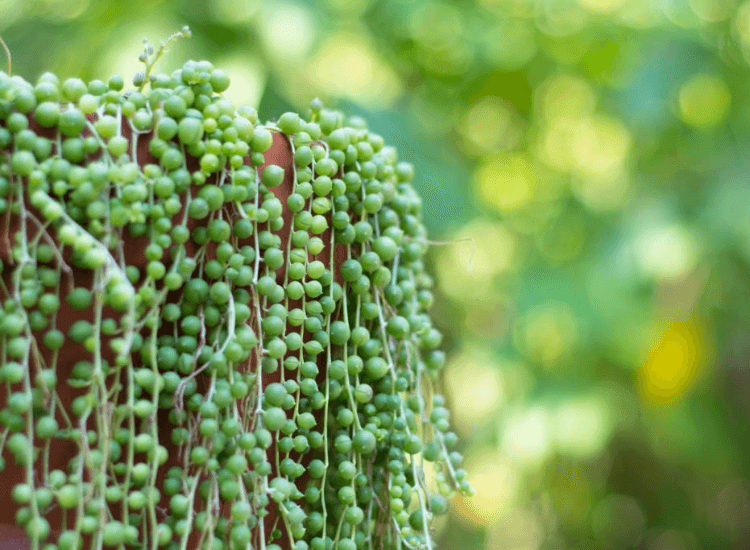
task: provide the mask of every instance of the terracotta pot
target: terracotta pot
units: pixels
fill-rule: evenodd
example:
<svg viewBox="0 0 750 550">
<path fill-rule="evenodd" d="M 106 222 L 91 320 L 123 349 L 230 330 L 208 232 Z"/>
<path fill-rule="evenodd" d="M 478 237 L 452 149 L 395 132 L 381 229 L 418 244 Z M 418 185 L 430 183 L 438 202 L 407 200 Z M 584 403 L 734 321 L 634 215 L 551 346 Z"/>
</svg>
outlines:
<svg viewBox="0 0 750 550">
<path fill-rule="evenodd" d="M 32 546 L 23 529 L 15 525 L 15 517 L 18 507 L 9 497 L 12 487 L 24 480 L 24 469 L 16 464 L 11 454 L 6 452 L 6 469 L 0 473 L 0 494 L 8 495 L 5 506 L 0 507 L 0 550 L 23 550 Z M 58 380 L 57 391 L 66 410 L 71 417 L 70 407 L 73 399 L 85 392 L 65 385 L 74 365 L 80 360 L 90 360 L 91 354 L 72 340 L 67 339 L 58 356 Z M 61 306 L 57 315 L 57 328 L 65 333 L 74 322 L 83 319 L 93 321 L 93 311 L 79 311 L 70 307 L 65 300 L 65 294 L 70 285 L 91 287 L 94 272 L 73 267 L 71 273 L 62 273 L 60 300 Z M 283 134 L 274 134 L 273 147 L 265 154 L 266 164 L 277 164 L 285 169 L 284 182 L 272 190 L 284 205 L 293 185 L 293 157 L 288 139 Z M 171 424 L 168 420 L 169 410 L 159 409 L 158 414 L 159 442 L 168 449 L 169 457 L 166 463 L 160 467 L 156 486 L 160 487 L 167 471 L 174 466 L 182 466 L 183 460 L 178 448 L 171 443 Z M 18 216 L 0 216 L 0 258 L 7 264 L 2 275 L 5 284 L 9 285 L 13 267 L 7 244 L 18 227 Z M 48 470 L 59 469 L 67 472 L 67 464 L 78 452 L 76 442 L 53 439 Z M 127 264 L 136 266 L 144 271 L 147 261 L 143 252 L 149 241 L 145 238 L 126 237 L 124 251 Z M 137 157 L 138 164 L 158 163 L 148 152 L 149 134 L 138 136 Z M 282 250 L 286 250 L 292 213 L 284 209 L 284 228 L 277 233 L 282 239 Z M 53 530 L 61 525 L 61 515 L 58 507 L 46 516 Z M 337 246 L 334 253 L 337 267 L 346 259 L 346 248 Z M 271 506 L 266 521 L 266 538 L 276 517 L 276 511 Z M 279 380 L 280 371 L 272 374 L 263 374 L 263 385 Z M 325 371 L 324 354 L 321 354 L 319 383 L 324 387 Z M 0 386 L 0 409 L 6 406 L 7 399 L 5 384 Z M 104 358 L 112 362 L 113 357 L 105 338 L 102 347 Z M 201 392 L 205 392 L 207 376 L 199 374 L 197 381 Z M 44 346 L 40 345 L 44 361 L 50 361 L 51 353 Z M 191 536 L 189 549 L 198 548 L 198 534 Z M 285 532 L 283 538 L 275 542 L 286 550 L 289 545 Z M 109 506 L 115 518 L 122 519 L 120 507 Z M 33 220 L 27 220 L 28 230 L 35 233 L 39 228 Z M 188 157 L 188 168 L 194 171 L 197 167 L 197 159 Z M 256 370 L 255 353 L 244 368 Z M 322 260 L 330 259 L 330 246 L 317 257 Z M 159 506 L 168 510 L 169 497 L 164 494 Z M 76 515 L 68 513 L 67 527 L 72 528 Z M 119 313 L 105 307 L 105 316 L 119 317 Z M 189 241 L 188 255 L 193 255 L 198 247 Z M 122 126 L 125 137 L 133 139 L 125 122 Z M 171 333 L 172 325 L 166 322 L 160 331 Z M 64 247 L 63 256 L 67 261 L 70 257 L 70 247 Z M 254 330 L 259 334 L 258 319 L 251 318 Z M 277 272 L 277 281 L 283 284 L 283 268 Z M 33 129 L 42 136 L 46 131 L 31 124 Z M 133 358 L 137 368 L 140 361 L 140 354 L 136 353 Z M 321 236 L 326 243 L 330 242 L 330 233 Z M 169 258 L 166 252 L 162 261 L 169 267 Z M 175 223 L 182 219 L 181 211 L 174 217 Z M 194 219 L 188 223 L 191 228 L 198 224 Z M 29 208 L 38 220 L 43 217 Z M 249 238 L 244 244 L 254 244 L 253 238 Z M 209 249 L 207 260 L 216 252 Z M 338 267 L 335 278 L 341 282 Z M 95 425 L 90 421 L 88 429 L 95 429 Z M 228 517 L 228 505 L 222 512 Z M 18 384 L 12 389 L 20 390 L 22 384 Z M 49 538 L 56 539 L 56 530 Z M 44 333 L 36 333 L 40 340 Z M 178 299 L 180 290 L 173 296 Z M 289 308 L 298 306 L 292 302 Z M 51 231 L 50 239 L 56 236 Z M 268 453 L 274 452 L 273 446 Z"/>
</svg>

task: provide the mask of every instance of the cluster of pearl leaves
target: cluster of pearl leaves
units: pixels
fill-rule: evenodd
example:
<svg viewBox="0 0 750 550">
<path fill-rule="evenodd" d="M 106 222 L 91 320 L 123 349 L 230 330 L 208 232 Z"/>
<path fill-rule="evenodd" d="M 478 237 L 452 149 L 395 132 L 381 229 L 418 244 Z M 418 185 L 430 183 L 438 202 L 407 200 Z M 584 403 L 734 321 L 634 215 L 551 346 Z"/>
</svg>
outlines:
<svg viewBox="0 0 750 550">
<path fill-rule="evenodd" d="M 21 506 L 16 516 L 35 548 L 73 550 L 89 539 L 92 548 L 115 547 L 186 549 L 190 535 L 200 532 L 200 548 L 325 549 L 434 548 L 429 529 L 433 517 L 447 512 L 446 496 L 470 493 L 442 397 L 431 392 L 430 383 L 444 363 L 440 334 L 430 323 L 431 279 L 424 269 L 425 231 L 421 221 L 421 201 L 410 184 L 414 170 L 358 118 L 347 119 L 313 101 L 308 118 L 287 112 L 274 122 L 261 124 L 254 108 L 234 106 L 220 95 L 230 85 L 227 75 L 207 62 L 189 62 L 170 75 L 136 76 L 137 91 L 124 92 L 122 78 L 88 82 L 43 74 L 35 86 L 0 71 L 0 213 L 36 222 L 19 224 L 4 269 L 10 283 L 2 286 L 0 379 L 8 394 L 2 412 L 2 465 L 8 457 L 25 467 L 26 479 L 13 488 L 12 497 Z M 66 383 L 86 390 L 66 412 L 55 397 L 57 353 L 71 339 L 90 353 L 90 360 L 77 363 Z M 264 164 L 275 133 L 286 134 L 294 159 L 293 188 L 284 205 L 270 190 L 284 180 L 284 168 Z M 168 454 L 152 419 L 157 409 L 170 409 L 171 443 L 179 446 L 183 467 L 172 467 L 158 486 L 155 479 Z M 62 438 L 77 441 L 80 451 L 66 471 L 45 469 L 51 441 Z M 65 333 L 55 328 L 62 295 L 76 309 L 94 308 L 94 322 L 78 321 Z M 122 254 L 123 238 L 147 237 L 145 271 L 125 263 Z M 93 286 L 60 289 L 61 274 L 72 270 L 64 258 L 66 246 L 73 266 L 93 271 Z M 156 163 L 141 166 L 135 161 L 138 137 L 144 135 Z M 51 526 L 44 515 L 55 506 L 74 514 L 74 521 Z M 436 492 L 428 491 L 423 462 L 433 462 Z M 277 234 L 284 227 L 284 210 L 292 213 L 285 251 Z M 344 247 L 346 258 L 337 264 L 332 251 Z M 264 385 L 264 375 L 276 372 L 280 381 Z M 223 502 L 230 508 L 227 517 L 216 512 Z M 123 137 L 123 124 L 129 125 L 133 137 Z M 206 379 L 207 392 L 199 392 L 199 379 Z M 51 543 L 51 529 L 63 532 Z M 104 316 L 106 306 L 120 315 Z"/>
</svg>

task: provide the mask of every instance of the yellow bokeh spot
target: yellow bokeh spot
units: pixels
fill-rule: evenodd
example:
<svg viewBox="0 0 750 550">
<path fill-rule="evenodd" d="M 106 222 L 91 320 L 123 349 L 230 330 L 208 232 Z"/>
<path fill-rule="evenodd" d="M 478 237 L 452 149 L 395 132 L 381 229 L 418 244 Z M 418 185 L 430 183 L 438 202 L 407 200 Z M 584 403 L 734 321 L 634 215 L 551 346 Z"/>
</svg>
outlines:
<svg viewBox="0 0 750 550">
<path fill-rule="evenodd" d="M 479 167 L 474 176 L 474 183 L 480 197 L 488 206 L 505 213 L 522 208 L 531 202 L 537 183 L 535 170 L 526 157 L 520 154 L 510 153 L 490 158 Z"/>
<path fill-rule="evenodd" d="M 19 3 L 15 0 L 0 0 L 0 20 L 4 29 L 10 28 L 15 22 L 17 20 L 25 16 L 24 10 L 19 9 Z"/>
<path fill-rule="evenodd" d="M 468 479 L 472 486 L 477 489 L 475 495 L 468 498 L 457 496 L 451 511 L 463 523 L 471 527 L 484 526 L 494 523 L 506 515 L 511 511 L 518 496 L 520 481 L 517 469 L 497 453 L 489 449 L 484 449 L 467 455 L 464 464 Z"/>
<path fill-rule="evenodd" d="M 666 2 L 661 4 L 661 9 L 669 23 L 677 27 L 685 29 L 694 29 L 704 26 L 705 22 L 693 11 L 687 1 L 679 2 Z"/>
<path fill-rule="evenodd" d="M 256 17 L 262 7 L 262 0 L 246 0 L 242 2 L 237 2 L 234 0 L 213 0 L 210 4 L 211 14 L 213 18 L 222 22 L 230 24 L 248 23 Z"/>
<path fill-rule="evenodd" d="M 632 142 L 631 134 L 624 125 L 618 121 L 601 115 L 596 115 L 573 118 L 574 111 L 565 115 L 553 116 L 543 128 L 537 146 L 537 154 L 546 165 L 560 172 L 569 172 L 573 177 L 571 181 L 572 190 L 578 199 L 591 209 L 598 211 L 608 210 L 624 205 L 631 187 L 626 166 Z"/>
<path fill-rule="evenodd" d="M 69 21 L 78 18 L 89 10 L 90 6 L 90 0 L 86 0 L 79 2 L 71 2 L 67 0 L 43 0 L 37 3 L 46 19 L 57 21 Z"/>
<path fill-rule="evenodd" d="M 734 20 L 734 27 L 737 35 L 740 41 L 746 48 L 750 48 L 750 0 L 744 3 L 737 9 Z"/>
<path fill-rule="evenodd" d="M 625 206 L 632 193 L 631 181 L 627 172 L 623 170 L 614 172 L 607 177 L 596 178 L 576 177 L 571 181 L 571 190 L 576 197 L 591 210 L 599 212 L 613 210 Z"/>
<path fill-rule="evenodd" d="M 267 78 L 266 66 L 258 59 L 244 54 L 240 54 L 220 61 L 215 64 L 231 76 L 231 83 L 229 88 L 223 93 L 224 97 L 230 100 L 236 105 L 248 105 L 257 106 L 260 102 Z"/>
<path fill-rule="evenodd" d="M 684 276 L 694 268 L 699 259 L 699 246 L 697 240 L 687 227 L 678 224 L 649 228 L 644 228 L 641 234 L 637 236 L 634 243 L 636 264 L 643 274 L 659 279 L 677 279 Z"/>
<path fill-rule="evenodd" d="M 578 340 L 578 322 L 567 304 L 561 303 L 547 303 L 532 309 L 519 319 L 515 328 L 514 341 L 523 354 L 529 359 L 550 368 L 559 363 L 573 348 Z"/>
<path fill-rule="evenodd" d="M 549 36 L 563 39 L 551 42 L 553 45 L 547 52 L 559 60 L 569 62 L 579 58 L 583 51 L 580 47 L 568 48 L 571 42 L 564 39 L 574 36 L 584 29 L 589 19 L 589 13 L 575 2 L 558 1 L 536 2 L 537 25 L 540 31 Z M 556 49 L 554 46 L 563 46 Z"/>
<path fill-rule="evenodd" d="M 624 4 L 626 0 L 579 0 L 579 2 L 582 6 L 595 13 L 604 14 L 610 13 L 618 9 Z"/>
<path fill-rule="evenodd" d="M 715 126 L 724 119 L 728 112 L 731 100 L 731 95 L 727 84 L 718 76 L 706 74 L 698 74 L 683 84 L 680 88 L 678 98 L 680 117 L 686 124 L 696 127 L 708 127 Z"/>
<path fill-rule="evenodd" d="M 538 142 L 537 147 L 537 154 L 547 165 L 561 172 L 566 172 L 572 169 L 575 165 L 574 139 L 577 133 L 578 123 L 577 119 L 572 119 L 565 117 L 557 117 L 548 123 L 542 130 L 541 138 Z"/>
<path fill-rule="evenodd" d="M 581 458 L 592 458 L 602 451 L 611 434 L 614 418 L 614 412 L 611 405 L 606 401 L 605 396 L 594 392 L 587 396 L 569 399 L 557 407 L 554 416 L 554 435 L 558 451 L 562 453 Z"/>
<path fill-rule="evenodd" d="M 355 16 L 359 16 L 369 9 L 374 0 L 323 0 L 329 9 L 342 15 Z"/>
<path fill-rule="evenodd" d="M 408 23 L 409 33 L 413 40 L 426 48 L 439 50 L 456 44 L 459 40 L 464 31 L 461 14 L 455 7 L 445 4 L 426 2 L 413 11 Z"/>
<path fill-rule="evenodd" d="M 706 22 L 713 23 L 725 20 L 735 11 L 735 0 L 690 0 L 690 5 L 694 13 L 701 19 Z"/>
<path fill-rule="evenodd" d="M 522 134 L 515 110 L 506 102 L 500 98 L 493 96 L 488 96 L 483 98 L 471 107 L 460 117 L 456 128 L 462 137 L 466 148 L 471 155 L 481 155 L 491 152 L 505 151 L 514 148 L 519 142 Z"/>
<path fill-rule="evenodd" d="M 359 32 L 340 31 L 330 34 L 319 46 L 312 60 L 305 68 L 309 82 L 321 87 L 326 94 L 337 97 L 349 99 L 374 110 L 389 108 L 402 91 L 401 83 L 397 75 L 388 63 L 384 62 L 376 53 L 370 41 L 367 33 L 364 29 Z"/>
<path fill-rule="evenodd" d="M 536 91 L 537 105 L 544 117 L 550 120 L 557 118 L 579 119 L 593 114 L 596 103 L 596 98 L 590 84 L 583 78 L 567 74 L 561 74 L 550 78 Z"/>
<path fill-rule="evenodd" d="M 478 217 L 452 235 L 454 242 L 449 245 L 440 247 L 437 263 L 438 282 L 442 290 L 453 299 L 463 301 L 478 299 L 486 300 L 493 287 L 493 281 L 496 276 L 506 272 L 516 263 L 517 251 L 516 237 L 503 224 Z"/>
<path fill-rule="evenodd" d="M 259 27 L 261 38 L 268 55 L 277 61 L 291 63 L 298 61 L 307 56 L 314 43 L 316 34 L 316 24 L 312 12 L 302 3 L 275 2 L 265 4 Z"/>
<path fill-rule="evenodd" d="M 517 17 L 531 18 L 535 15 L 536 5 L 535 1 L 525 0 L 477 0 L 478 4 L 482 5 L 485 9 L 493 11 L 498 13 L 508 20 L 512 19 L 511 15 Z"/>
<path fill-rule="evenodd" d="M 553 450 L 554 436 L 551 414 L 547 407 L 540 405 L 535 405 L 527 408 L 519 407 L 514 410 L 508 410 L 503 416 L 503 421 L 499 428 L 500 449 L 502 454 L 518 466 L 527 467 L 533 470 L 545 462 Z"/>
<path fill-rule="evenodd" d="M 438 482 L 436 478 L 438 471 L 440 471 L 440 466 L 436 467 L 435 463 L 425 460 L 421 462 L 422 470 L 424 474 L 424 479 L 428 490 L 432 493 L 438 492 L 439 488 Z"/>
<path fill-rule="evenodd" d="M 664 17 L 658 6 L 651 0 L 629 0 L 620 6 L 620 8 L 617 13 L 618 18 L 621 22 L 630 27 L 636 29 L 646 29 L 654 27 L 662 21 Z"/>
<path fill-rule="evenodd" d="M 506 70 L 514 70 L 523 67 L 537 55 L 539 48 L 536 37 L 536 29 L 533 23 L 533 19 L 517 18 L 512 18 L 506 15 L 498 20 L 496 25 L 486 30 L 481 38 L 481 45 L 485 55 L 497 66 Z"/>
<path fill-rule="evenodd" d="M 658 343 L 638 369 L 641 393 L 646 400 L 657 403 L 666 403 L 676 401 L 692 388 L 711 355 L 711 345 L 705 330 L 698 322 L 689 320 L 675 323 L 666 327 L 658 340 Z"/>
<path fill-rule="evenodd" d="M 542 519 L 532 511 L 521 508 L 516 508 L 508 516 L 489 526 L 486 533 L 485 550 L 537 550 L 545 539 L 545 527 Z"/>
<path fill-rule="evenodd" d="M 609 178 L 613 172 L 621 171 L 630 149 L 632 140 L 629 131 L 619 121 L 599 115 L 580 120 L 574 135 L 573 150 L 576 172 L 583 177 L 600 179 Z"/>
<path fill-rule="evenodd" d="M 465 39 L 466 30 L 461 11 L 446 3 L 426 2 L 420 4 L 412 13 L 408 22 L 408 32 L 414 43 L 414 55 L 420 65 L 435 73 L 445 75 L 455 75 L 464 73 L 471 65 L 475 50 L 473 42 Z"/>
<path fill-rule="evenodd" d="M 454 422 L 457 428 L 469 437 L 496 420 L 496 416 L 505 401 L 505 395 L 503 379 L 500 366 L 484 348 L 476 348 L 463 351 L 452 359 L 446 368 L 447 384 L 454 413 Z"/>
</svg>

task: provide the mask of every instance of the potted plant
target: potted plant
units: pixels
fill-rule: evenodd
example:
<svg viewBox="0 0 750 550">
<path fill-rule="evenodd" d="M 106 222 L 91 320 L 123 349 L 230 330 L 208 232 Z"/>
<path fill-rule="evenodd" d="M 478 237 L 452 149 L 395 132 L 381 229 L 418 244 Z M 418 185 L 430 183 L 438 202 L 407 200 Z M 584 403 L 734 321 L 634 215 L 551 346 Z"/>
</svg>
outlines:
<svg viewBox="0 0 750 550">
<path fill-rule="evenodd" d="M 167 44 L 155 52 L 147 43 L 142 57 L 145 67 L 128 92 L 121 77 L 85 82 L 45 74 L 34 84 L 0 71 L 0 203 L 2 275 L 0 321 L 0 368 L 1 486 L 7 489 L 11 504 L 0 511 L 6 541 L 16 536 L 32 549 L 121 548 L 243 548 L 278 549 L 434 548 L 429 529 L 433 516 L 447 512 L 446 498 L 456 491 L 470 495 L 442 396 L 432 392 L 430 382 L 444 363 L 440 334 L 429 321 L 432 281 L 422 261 L 427 242 L 411 168 L 362 121 L 325 108 L 316 99 L 305 116 L 287 112 L 265 124 L 251 106 L 236 107 L 220 95 L 229 87 L 229 77 L 210 63 L 191 61 L 169 75 L 152 73 Z M 435 490 L 429 490 L 422 465 L 427 460 L 435 465 Z"/>
</svg>

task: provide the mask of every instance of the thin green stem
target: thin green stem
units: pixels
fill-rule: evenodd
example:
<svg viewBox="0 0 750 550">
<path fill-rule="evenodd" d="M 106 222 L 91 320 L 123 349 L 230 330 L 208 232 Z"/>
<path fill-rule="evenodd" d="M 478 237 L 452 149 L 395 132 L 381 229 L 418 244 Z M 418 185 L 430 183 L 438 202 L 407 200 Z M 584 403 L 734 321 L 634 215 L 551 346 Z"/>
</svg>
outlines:
<svg viewBox="0 0 750 550">
<path fill-rule="evenodd" d="M 172 34 L 166 41 L 162 41 L 159 48 L 153 56 L 149 51 L 150 47 L 146 41 L 146 46 L 144 49 L 146 69 L 143 81 L 137 91 L 142 92 L 145 85 L 149 82 L 151 73 L 156 64 L 167 51 L 167 46 L 178 39 L 184 37 L 190 37 L 191 33 L 189 27 L 185 26 L 181 31 Z"/>
<path fill-rule="evenodd" d="M 12 74 L 12 56 L 9 48 L 4 40 L 0 36 L 0 45 L 4 52 L 7 62 L 7 72 L 9 76 Z"/>
</svg>

